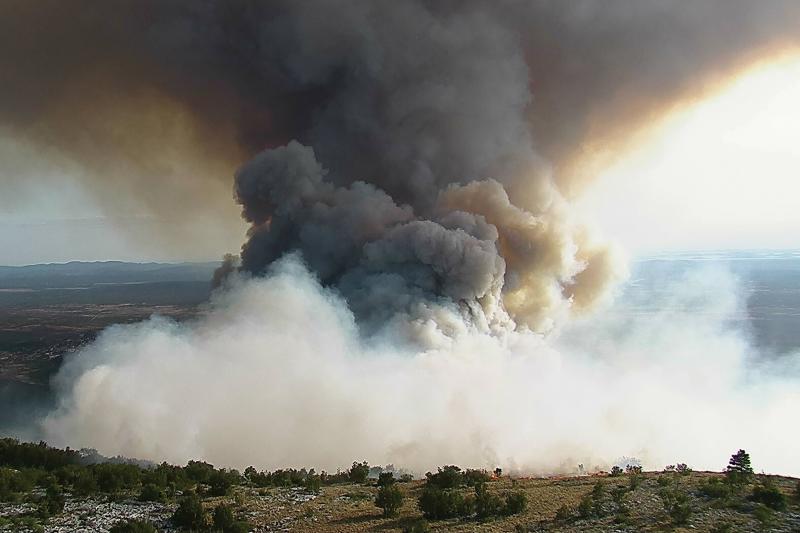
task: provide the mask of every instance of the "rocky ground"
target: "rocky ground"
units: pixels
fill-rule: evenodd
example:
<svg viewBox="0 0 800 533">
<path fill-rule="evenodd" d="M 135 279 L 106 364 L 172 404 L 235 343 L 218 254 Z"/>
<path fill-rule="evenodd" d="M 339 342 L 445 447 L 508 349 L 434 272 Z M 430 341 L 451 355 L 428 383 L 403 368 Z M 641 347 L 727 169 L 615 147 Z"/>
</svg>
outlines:
<svg viewBox="0 0 800 533">
<path fill-rule="evenodd" d="M 774 484 L 790 499 L 786 511 L 772 511 L 748 501 L 746 494 L 734 500 L 710 499 L 699 492 L 699 486 L 709 477 L 722 475 L 707 473 L 646 473 L 633 491 L 628 477 L 587 476 L 552 479 L 515 479 L 504 477 L 489 483 L 490 489 L 500 494 L 511 491 L 525 491 L 529 504 L 523 514 L 482 521 L 471 519 L 455 519 L 429 522 L 430 531 L 492 532 L 621 532 L 656 531 L 729 533 L 766 531 L 791 533 L 800 532 L 800 502 L 793 498 L 797 479 L 772 477 Z M 399 483 L 406 497 L 399 514 L 392 518 L 384 518 L 374 504 L 376 486 L 348 484 L 324 486 L 319 494 L 307 494 L 301 489 L 235 487 L 229 496 L 204 499 L 204 506 L 210 510 L 222 502 L 232 506 L 238 518 L 247 520 L 257 532 L 280 531 L 338 533 L 368 531 L 402 531 L 422 518 L 416 503 L 424 482 Z M 0 531 L 89 532 L 105 532 L 117 521 L 134 518 L 145 518 L 162 531 L 171 531 L 170 517 L 176 504 L 141 503 L 123 497 L 114 502 L 91 499 L 78 500 L 68 497 L 64 512 L 37 527 L 11 523 L 10 518 L 30 512 L 34 507 L 29 504 L 0 504 Z M 690 514 L 685 524 L 676 525 L 665 509 L 662 493 L 665 488 L 677 490 L 687 495 Z M 580 519 L 577 509 L 582 498 L 591 493 L 598 481 L 604 484 L 604 496 L 599 499 L 600 515 Z M 560 507 L 569 512 L 564 519 L 555 519 Z M 620 514 L 620 501 L 628 513 Z M 618 486 L 617 499 L 612 495 Z"/>
</svg>

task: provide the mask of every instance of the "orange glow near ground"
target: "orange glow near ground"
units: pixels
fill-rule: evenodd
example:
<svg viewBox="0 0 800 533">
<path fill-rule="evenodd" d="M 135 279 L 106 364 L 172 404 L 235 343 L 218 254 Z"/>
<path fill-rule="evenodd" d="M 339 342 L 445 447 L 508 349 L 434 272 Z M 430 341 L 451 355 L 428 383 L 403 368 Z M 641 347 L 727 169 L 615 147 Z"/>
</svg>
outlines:
<svg viewBox="0 0 800 533">
<path fill-rule="evenodd" d="M 672 249 L 769 248 L 800 248 L 800 55 L 794 55 L 748 70 L 714 96 L 673 113 L 621 158 L 601 173 L 580 201 L 608 236 L 617 240 L 634 253 Z"/>
</svg>

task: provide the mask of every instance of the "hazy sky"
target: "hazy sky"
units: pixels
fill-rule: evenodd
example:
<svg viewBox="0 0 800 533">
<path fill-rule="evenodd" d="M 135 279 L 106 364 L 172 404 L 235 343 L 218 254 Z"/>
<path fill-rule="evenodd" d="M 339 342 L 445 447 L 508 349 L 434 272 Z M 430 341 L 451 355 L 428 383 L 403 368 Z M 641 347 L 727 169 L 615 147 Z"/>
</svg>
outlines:
<svg viewBox="0 0 800 533">
<path fill-rule="evenodd" d="M 800 245 L 800 56 L 792 55 L 754 67 L 706 100 L 673 111 L 609 168 L 605 169 L 579 202 L 604 235 L 616 240 L 634 254 L 673 249 L 765 248 L 792 248 Z M 191 247 L 196 253 L 173 255 L 152 237 L 159 227 L 151 217 L 130 212 L 109 219 L 69 174 L 80 171 L 76 166 L 44 164 L 35 172 L 48 178 L 38 181 L 41 185 L 10 201 L 0 201 L 0 264 L 21 264 L 75 260 L 208 260 L 239 249 L 245 226 L 184 219 L 176 224 L 208 223 L 207 238 Z M 0 155 L 5 160 L 30 149 L 0 132 Z M 0 197 L 9 193 L 0 182 Z M 233 202 L 230 216 L 235 217 Z"/>
<path fill-rule="evenodd" d="M 635 253 L 677 249 L 739 248 L 800 248 L 800 56 L 793 55 L 755 68 L 742 75 L 718 94 L 698 103 L 674 112 L 614 165 L 602 173 L 581 201 L 605 232 Z"/>
</svg>

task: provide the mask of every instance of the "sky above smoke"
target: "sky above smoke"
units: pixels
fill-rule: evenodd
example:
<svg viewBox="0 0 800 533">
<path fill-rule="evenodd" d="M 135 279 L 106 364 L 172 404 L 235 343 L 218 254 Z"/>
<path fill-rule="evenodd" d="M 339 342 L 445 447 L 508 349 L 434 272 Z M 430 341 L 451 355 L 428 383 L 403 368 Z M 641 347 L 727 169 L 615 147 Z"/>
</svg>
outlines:
<svg viewBox="0 0 800 533">
<path fill-rule="evenodd" d="M 142 324 L 111 329 L 69 362 L 58 377 L 62 405 L 41 424 L 51 441 L 152 458 L 186 459 L 194 455 L 227 464 L 339 466 L 356 456 L 426 469 L 443 460 L 481 467 L 500 461 L 531 471 L 556 470 L 576 457 L 599 464 L 613 453 L 636 453 L 654 464 L 677 450 L 704 464 L 746 436 L 707 421 L 714 412 L 746 406 L 754 389 L 741 390 L 746 342 L 712 322 L 681 331 L 683 342 L 670 346 L 672 328 L 649 339 L 651 324 L 612 337 L 615 349 L 559 344 L 560 336 L 606 303 L 626 269 L 620 253 L 588 223 L 575 198 L 592 181 L 593 171 L 673 105 L 705 95 L 753 60 L 797 44 L 800 5 L 792 1 L 709 1 L 701 3 L 661 2 L 190 2 L 122 1 L 110 3 L 6 2 L 0 9 L 0 66 L 9 78 L 0 87 L 0 137 L 9 156 L 0 202 L 11 207 L 67 181 L 74 195 L 90 198 L 100 216 L 124 223 L 141 216 L 157 229 L 149 245 L 171 251 L 236 251 L 245 233 L 240 259 L 226 262 L 215 301 L 203 319 L 181 326 L 157 318 Z M 789 413 L 798 399 L 770 379 L 763 406 L 748 418 L 768 433 L 777 429 L 764 413 Z M 682 368 L 703 346 L 714 353 L 687 381 L 659 384 L 645 396 L 643 382 Z M 691 414 L 690 425 L 711 444 L 696 452 L 675 435 L 683 414 L 697 402 L 707 407 Z M 781 468 L 792 469 L 781 440 L 753 442 Z M 700 392 L 689 386 L 721 363 L 731 366 L 721 383 Z M 644 341 L 661 350 L 654 356 L 635 358 Z M 240 416 L 261 412 L 253 430 Z M 585 334 L 602 341 L 600 321 Z M 319 451 L 314 430 L 330 441 Z M 566 391 L 569 401 L 551 406 Z M 629 399 L 648 398 L 632 408 Z"/>
</svg>

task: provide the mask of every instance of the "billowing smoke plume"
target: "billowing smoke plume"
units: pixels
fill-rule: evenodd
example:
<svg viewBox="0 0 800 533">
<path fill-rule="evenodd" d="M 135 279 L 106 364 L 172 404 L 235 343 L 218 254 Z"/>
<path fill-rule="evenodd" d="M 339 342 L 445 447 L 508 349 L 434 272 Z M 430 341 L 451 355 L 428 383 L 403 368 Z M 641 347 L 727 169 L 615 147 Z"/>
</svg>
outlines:
<svg viewBox="0 0 800 533">
<path fill-rule="evenodd" d="M 579 306 L 590 303 L 614 273 L 611 254 L 604 250 L 588 251 L 579 247 L 566 215 L 552 207 L 538 216 L 513 205 L 501 183 L 491 179 L 450 185 L 422 196 L 414 206 L 398 204 L 384 191 L 360 180 L 343 187 L 330 182 L 312 150 L 293 141 L 285 147 L 267 150 L 245 165 L 236 176 L 236 197 L 243 206 L 243 215 L 253 225 L 242 253 L 242 269 L 259 274 L 287 252 L 297 251 L 325 284 L 336 285 L 368 334 L 376 333 L 388 325 L 430 334 L 433 328 L 446 336 L 464 326 L 485 333 L 497 333 L 514 328 L 516 323 L 540 332 L 553 327 L 554 317 L 564 314 L 576 299 Z M 590 267 L 607 275 L 580 277 Z M 588 261 L 577 258 L 579 249 Z M 419 211 L 430 215 L 420 218 Z"/>
</svg>

